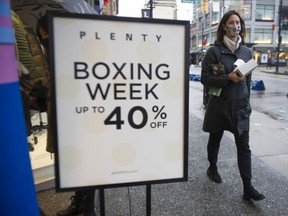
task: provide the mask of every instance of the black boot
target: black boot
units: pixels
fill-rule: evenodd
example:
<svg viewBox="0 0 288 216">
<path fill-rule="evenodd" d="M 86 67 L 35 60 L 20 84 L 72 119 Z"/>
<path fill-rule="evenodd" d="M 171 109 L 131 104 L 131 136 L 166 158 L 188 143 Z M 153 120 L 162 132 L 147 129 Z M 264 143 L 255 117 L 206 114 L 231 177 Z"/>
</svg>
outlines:
<svg viewBox="0 0 288 216">
<path fill-rule="evenodd" d="M 259 193 L 258 191 L 253 188 L 253 186 L 245 186 L 244 188 L 244 192 L 243 199 L 247 200 L 251 200 L 252 199 L 256 201 L 259 201 L 265 199 L 265 196 L 264 195 Z"/>
<path fill-rule="evenodd" d="M 71 199 L 71 203 L 69 207 L 67 209 L 61 210 L 57 212 L 57 216 L 68 216 L 77 215 L 81 213 L 81 209 L 82 197 L 80 197 L 72 196 Z"/>
<path fill-rule="evenodd" d="M 84 195 L 82 208 L 82 212 L 81 216 L 96 216 L 95 209 L 95 204 L 94 200 L 95 196 L 95 191 L 94 189 L 88 190 L 83 192 L 82 194 Z"/>
<path fill-rule="evenodd" d="M 222 181 L 221 177 L 218 172 L 217 169 L 218 168 L 213 168 L 209 167 L 207 171 L 207 174 L 211 181 L 218 183 L 222 183 Z"/>
</svg>

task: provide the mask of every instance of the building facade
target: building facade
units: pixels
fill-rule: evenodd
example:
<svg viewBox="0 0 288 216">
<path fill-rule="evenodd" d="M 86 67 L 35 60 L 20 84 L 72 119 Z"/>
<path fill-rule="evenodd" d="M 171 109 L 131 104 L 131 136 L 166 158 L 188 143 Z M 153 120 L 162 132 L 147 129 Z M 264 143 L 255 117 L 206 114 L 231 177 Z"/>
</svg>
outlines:
<svg viewBox="0 0 288 216">
<path fill-rule="evenodd" d="M 196 63 L 201 59 L 202 55 L 214 42 L 216 38 L 216 33 L 218 25 L 223 14 L 229 10 L 235 10 L 240 13 L 245 22 L 246 28 L 246 37 L 245 39 L 246 45 L 252 49 L 253 55 L 258 64 L 267 64 L 269 59 L 271 59 L 272 64 L 275 64 L 277 58 L 278 48 L 278 41 L 282 41 L 279 47 L 279 65 L 286 65 L 286 61 L 288 56 L 288 28 L 286 27 L 288 19 L 288 0 L 277 0 L 273 1 L 269 0 L 216 0 L 207 2 L 206 8 L 203 8 L 201 4 L 195 4 L 193 12 L 193 20 L 191 24 L 191 41 L 190 48 L 194 63 Z M 280 28 L 280 33 L 281 37 L 279 37 L 279 26 Z"/>
<path fill-rule="evenodd" d="M 177 1 L 175 0 L 146 0 L 145 3 L 145 9 L 149 9 L 151 7 L 150 4 L 152 3 L 153 18 L 160 19 L 177 19 Z"/>
<path fill-rule="evenodd" d="M 119 10 L 119 0 L 86 0 L 88 4 L 92 6 L 99 14 L 104 15 L 116 16 L 118 14 Z"/>
</svg>

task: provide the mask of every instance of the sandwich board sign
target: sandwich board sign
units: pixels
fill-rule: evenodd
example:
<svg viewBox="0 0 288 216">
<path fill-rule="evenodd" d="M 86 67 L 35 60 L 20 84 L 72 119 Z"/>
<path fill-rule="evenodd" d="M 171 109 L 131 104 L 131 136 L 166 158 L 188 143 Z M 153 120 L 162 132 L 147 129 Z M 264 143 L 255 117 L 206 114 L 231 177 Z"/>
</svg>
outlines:
<svg viewBox="0 0 288 216">
<path fill-rule="evenodd" d="M 187 181 L 188 171 L 188 103 L 189 66 L 188 62 L 189 52 L 189 22 L 185 21 L 144 19 L 138 18 L 110 17 L 80 14 L 49 14 L 49 58 L 52 75 L 52 92 L 54 141 L 56 146 L 55 162 L 56 170 L 56 187 L 60 190 L 65 190 L 88 187 L 102 188 L 109 187 L 183 181 Z"/>
</svg>

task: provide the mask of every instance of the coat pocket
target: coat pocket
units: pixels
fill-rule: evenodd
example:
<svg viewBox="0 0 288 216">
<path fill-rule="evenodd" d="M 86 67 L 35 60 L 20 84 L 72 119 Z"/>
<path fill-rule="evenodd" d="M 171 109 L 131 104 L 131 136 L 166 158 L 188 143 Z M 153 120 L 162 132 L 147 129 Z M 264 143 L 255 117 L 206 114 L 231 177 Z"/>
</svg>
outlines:
<svg viewBox="0 0 288 216">
<path fill-rule="evenodd" d="M 230 101 L 228 100 L 226 100 L 220 97 L 221 98 L 217 97 L 218 98 L 214 97 L 211 97 L 209 103 L 210 108 L 212 112 L 218 115 L 223 115 L 227 116 L 229 112 L 230 106 Z"/>
</svg>

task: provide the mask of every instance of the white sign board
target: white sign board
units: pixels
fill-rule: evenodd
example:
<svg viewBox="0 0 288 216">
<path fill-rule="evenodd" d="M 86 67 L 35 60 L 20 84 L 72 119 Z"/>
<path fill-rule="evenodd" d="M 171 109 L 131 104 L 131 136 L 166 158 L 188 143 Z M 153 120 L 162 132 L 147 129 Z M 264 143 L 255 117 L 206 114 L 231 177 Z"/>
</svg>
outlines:
<svg viewBox="0 0 288 216">
<path fill-rule="evenodd" d="M 266 53 L 262 53 L 261 56 L 261 63 L 268 63 L 268 54 Z"/>
<path fill-rule="evenodd" d="M 189 22 L 184 21 L 152 20 L 132 18 L 106 17 L 74 14 L 55 14 L 49 17 L 51 54 L 50 58 L 53 75 L 53 100 L 55 116 L 56 170 L 56 180 L 59 189 L 69 189 L 92 186 L 99 187 L 108 187 L 112 185 L 122 185 L 169 182 L 187 180 L 188 152 L 188 86 Z"/>
</svg>

